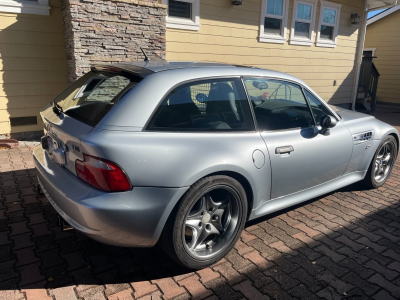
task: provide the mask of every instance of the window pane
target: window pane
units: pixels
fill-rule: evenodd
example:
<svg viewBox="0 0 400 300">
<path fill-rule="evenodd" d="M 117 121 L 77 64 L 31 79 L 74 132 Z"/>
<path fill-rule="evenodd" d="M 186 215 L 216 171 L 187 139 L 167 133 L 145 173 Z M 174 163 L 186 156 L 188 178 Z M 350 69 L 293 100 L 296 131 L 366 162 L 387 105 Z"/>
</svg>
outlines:
<svg viewBox="0 0 400 300">
<path fill-rule="evenodd" d="M 277 35 L 281 35 L 281 24 L 282 20 L 278 19 L 269 18 L 265 18 L 264 28 L 264 32 L 268 34 Z"/>
<path fill-rule="evenodd" d="M 334 27 L 322 25 L 321 27 L 320 38 L 322 39 L 326 39 L 333 40 L 333 33 Z"/>
<path fill-rule="evenodd" d="M 282 16 L 283 14 L 283 0 L 267 0 L 267 14 L 277 15 Z"/>
<path fill-rule="evenodd" d="M 305 89 L 305 93 L 308 99 L 314 115 L 317 125 L 320 125 L 320 120 L 322 116 L 327 115 L 331 115 L 332 117 L 332 114 L 316 97 L 306 90 Z"/>
<path fill-rule="evenodd" d="M 109 102 L 113 99 L 129 84 L 130 80 L 122 76 L 115 76 L 105 80 L 95 88 L 91 90 L 85 100 L 87 102 L 92 101 L 96 101 Z M 90 83 L 87 88 L 90 88 L 90 86 L 94 86 Z"/>
<path fill-rule="evenodd" d="M 298 37 L 304 37 L 309 38 L 310 26 L 310 24 L 309 23 L 295 22 L 295 30 L 294 35 Z"/>
<path fill-rule="evenodd" d="M 324 11 L 323 18 L 323 22 L 331 24 L 335 24 L 336 16 L 336 10 L 330 9 L 325 8 Z"/>
<path fill-rule="evenodd" d="M 122 76 L 108 73 L 100 74 L 89 72 L 88 74 L 82 77 L 68 88 L 55 99 L 56 103 L 61 106 L 65 114 L 82 122 L 89 125 L 94 126 L 111 110 L 119 99 L 129 88 L 133 88 L 139 81 Z"/>
<path fill-rule="evenodd" d="M 296 128 L 305 128 L 315 125 L 309 108 L 300 87 L 294 84 L 288 82 L 276 80 L 255 78 L 245 78 L 244 81 L 246 89 L 251 100 L 258 125 L 261 130 L 278 130 Z"/>
<path fill-rule="evenodd" d="M 373 55 L 373 51 L 363 51 L 363 56 L 368 57 L 372 57 Z"/>
<path fill-rule="evenodd" d="M 311 5 L 307 5 L 299 3 L 298 6 L 297 18 L 300 19 L 307 20 L 311 20 L 311 15 L 312 7 Z"/>
<path fill-rule="evenodd" d="M 216 79 L 186 84 L 174 89 L 166 98 L 157 110 L 155 117 L 151 123 L 150 129 L 154 130 L 177 131 L 248 131 L 254 130 L 249 104 L 241 83 L 240 79 L 225 80 L 221 79 Z"/>
<path fill-rule="evenodd" d="M 168 12 L 169 16 L 191 19 L 191 15 L 192 5 L 191 3 L 184 2 L 172 0 L 169 0 L 168 8 Z"/>
</svg>

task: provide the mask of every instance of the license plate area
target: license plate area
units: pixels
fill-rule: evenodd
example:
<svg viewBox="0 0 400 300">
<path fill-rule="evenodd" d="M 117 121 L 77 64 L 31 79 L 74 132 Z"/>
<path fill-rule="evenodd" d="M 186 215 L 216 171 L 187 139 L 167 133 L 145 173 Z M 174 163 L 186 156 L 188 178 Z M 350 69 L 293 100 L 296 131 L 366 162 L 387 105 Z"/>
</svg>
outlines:
<svg viewBox="0 0 400 300">
<path fill-rule="evenodd" d="M 52 136 L 48 135 L 47 139 L 48 143 L 48 150 L 50 153 L 55 150 L 59 148 L 61 146 L 59 142 L 54 138 Z"/>
<path fill-rule="evenodd" d="M 60 165 L 64 165 L 66 164 L 65 151 L 60 141 L 51 135 L 47 135 L 47 141 L 48 149 L 45 149 L 54 162 Z"/>
</svg>

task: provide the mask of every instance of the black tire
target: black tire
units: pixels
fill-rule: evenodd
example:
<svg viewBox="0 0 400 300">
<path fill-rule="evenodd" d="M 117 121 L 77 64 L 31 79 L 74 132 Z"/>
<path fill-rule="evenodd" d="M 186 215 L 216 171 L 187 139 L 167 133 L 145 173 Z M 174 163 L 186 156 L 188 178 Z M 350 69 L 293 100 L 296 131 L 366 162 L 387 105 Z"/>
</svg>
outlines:
<svg viewBox="0 0 400 300">
<path fill-rule="evenodd" d="M 179 264 L 186 268 L 193 269 L 202 269 L 215 263 L 224 257 L 233 247 L 236 243 L 244 227 L 247 216 L 247 199 L 245 191 L 241 184 L 236 180 L 230 177 L 221 175 L 216 175 L 203 178 L 190 187 L 171 214 L 165 226 L 162 234 L 160 238 L 159 244 L 170 257 Z M 232 236 L 227 239 L 225 244 L 221 240 L 219 245 L 224 245 L 222 249 L 210 258 L 197 258 L 192 256 L 186 245 L 183 237 L 186 233 L 184 225 L 187 218 L 194 206 L 205 194 L 211 190 L 220 188 L 227 189 L 233 193 L 239 201 L 235 200 L 235 203 L 238 203 L 238 215 L 236 225 L 232 231 Z"/>
<path fill-rule="evenodd" d="M 366 175 L 363 181 L 364 184 L 369 188 L 374 189 L 378 188 L 384 184 L 386 182 L 390 175 L 393 169 L 394 164 L 397 158 L 398 152 L 398 148 L 396 139 L 391 135 L 389 135 L 383 140 L 377 149 L 377 150 L 371 162 L 370 166 Z M 375 163 L 379 154 L 380 154 L 383 147 L 389 143 L 393 148 L 392 152 L 393 158 L 390 162 L 390 168 L 386 176 L 380 181 L 377 180 L 374 173 L 375 169 Z"/>
</svg>

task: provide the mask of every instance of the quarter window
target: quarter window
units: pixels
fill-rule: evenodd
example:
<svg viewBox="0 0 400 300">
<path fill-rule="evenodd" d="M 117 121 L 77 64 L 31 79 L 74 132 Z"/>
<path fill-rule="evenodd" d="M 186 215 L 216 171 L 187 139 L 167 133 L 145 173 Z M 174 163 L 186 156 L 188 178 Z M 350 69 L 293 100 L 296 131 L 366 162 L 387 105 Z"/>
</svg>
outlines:
<svg viewBox="0 0 400 300">
<path fill-rule="evenodd" d="M 314 116 L 317 125 L 320 125 L 320 120 L 323 115 L 331 115 L 332 117 L 332 113 L 323 105 L 321 101 L 320 101 L 313 95 L 308 91 L 306 90 L 304 90 L 306 96 L 308 100 Z"/>
<path fill-rule="evenodd" d="M 337 41 L 338 29 L 339 25 L 340 17 L 341 4 L 325 1 L 321 1 L 321 5 L 319 25 L 317 37 L 317 41 L 316 46 L 325 47 L 336 47 Z"/>
<path fill-rule="evenodd" d="M 316 8 L 317 0 L 307 0 L 301 1 L 295 0 L 294 2 L 293 17 L 291 33 L 290 44 L 295 44 L 300 45 L 311 46 L 314 33 L 315 20 Z"/>
<path fill-rule="evenodd" d="M 287 16 L 288 6 L 288 0 L 263 0 L 260 27 L 260 36 L 259 38 L 260 42 L 285 43 L 286 39 Z"/>
<path fill-rule="evenodd" d="M 254 131 L 254 124 L 252 120 L 249 104 L 240 79 L 214 79 L 185 84 L 172 90 L 163 101 L 157 110 L 149 126 L 149 130 L 166 131 L 207 131 L 211 132 L 228 131 Z"/>
<path fill-rule="evenodd" d="M 162 0 L 162 4 L 168 5 L 167 27 L 172 28 L 176 28 L 190 30 L 199 30 L 200 22 L 200 16 L 199 18 L 200 10 L 200 0 Z"/>
<path fill-rule="evenodd" d="M 298 85 L 283 81 L 271 79 L 255 78 L 244 78 L 244 83 L 253 107 L 259 129 L 263 131 L 280 130 L 299 128 L 305 128 L 314 126 L 314 120 L 311 114 L 310 109 L 304 96 L 302 90 Z"/>
</svg>

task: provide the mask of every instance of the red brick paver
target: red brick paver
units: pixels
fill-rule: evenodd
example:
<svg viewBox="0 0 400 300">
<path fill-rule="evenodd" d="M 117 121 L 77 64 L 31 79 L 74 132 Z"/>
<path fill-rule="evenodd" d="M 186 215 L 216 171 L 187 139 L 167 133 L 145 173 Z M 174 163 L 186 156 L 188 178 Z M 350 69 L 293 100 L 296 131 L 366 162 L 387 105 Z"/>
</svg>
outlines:
<svg viewBox="0 0 400 300">
<path fill-rule="evenodd" d="M 199 281 L 197 276 L 191 276 L 191 277 L 184 279 L 180 281 L 179 282 L 180 285 L 185 287 L 189 292 L 193 298 L 194 299 L 202 299 L 208 296 L 212 295 L 212 292 L 206 289 Z"/>
<path fill-rule="evenodd" d="M 143 281 L 145 282 L 135 282 L 131 283 L 135 291 L 134 296 L 135 294 L 135 297 L 139 298 L 143 296 L 151 293 L 157 291 L 157 286 L 154 285 L 147 281 Z"/>
<path fill-rule="evenodd" d="M 311 201 L 301 206 L 250 222 L 232 251 L 221 261 L 211 267 L 195 272 L 190 272 L 176 265 L 159 248 L 145 249 L 129 249 L 107 246 L 96 242 L 75 231 L 61 232 L 57 224 L 56 212 L 45 198 L 36 194 L 36 171 L 32 168 L 31 147 L 0 150 L 0 299 L 51 299 L 55 300 L 96 299 L 203 299 L 400 299 L 400 159 L 386 185 L 376 190 L 368 190 L 358 183 Z M 400 127 L 400 109 L 391 109 L 385 113 L 376 113 L 378 117 Z"/>
</svg>

